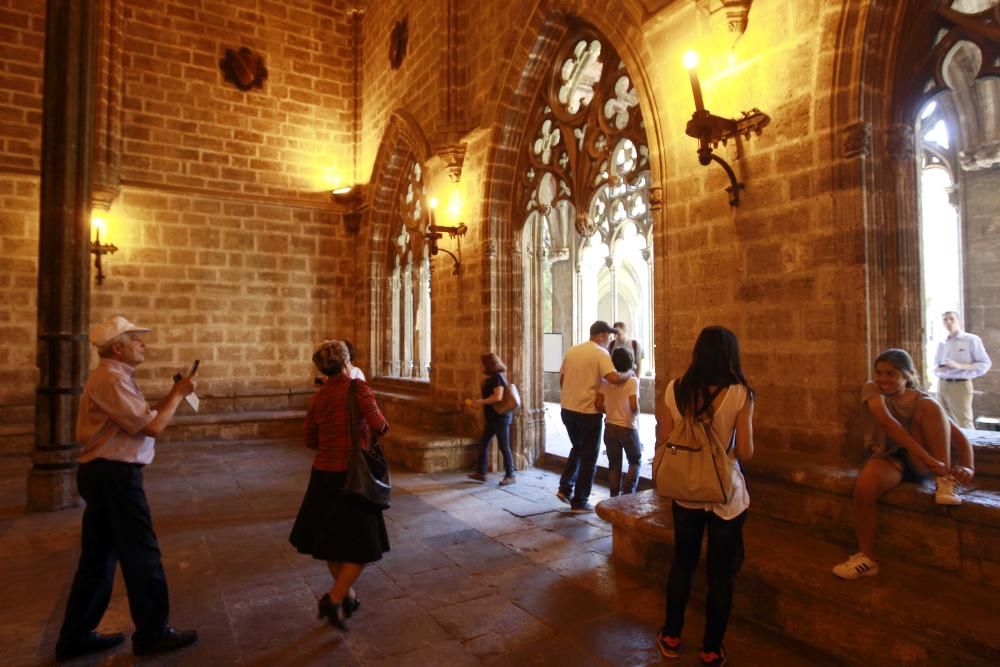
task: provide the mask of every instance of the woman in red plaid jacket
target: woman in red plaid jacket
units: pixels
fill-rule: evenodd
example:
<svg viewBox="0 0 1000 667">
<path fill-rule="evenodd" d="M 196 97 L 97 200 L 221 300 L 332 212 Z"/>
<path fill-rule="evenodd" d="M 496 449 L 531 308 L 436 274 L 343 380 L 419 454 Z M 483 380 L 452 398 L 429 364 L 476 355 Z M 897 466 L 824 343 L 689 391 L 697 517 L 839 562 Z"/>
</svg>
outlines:
<svg viewBox="0 0 1000 667">
<path fill-rule="evenodd" d="M 326 379 L 313 398 L 305 420 L 305 440 L 307 447 L 316 450 L 309 483 L 289 539 L 299 552 L 325 561 L 334 580 L 333 587 L 318 602 L 319 617 L 327 619 L 335 628 L 345 629 L 344 620 L 357 610 L 360 603 L 352 587 L 366 564 L 379 560 L 390 547 L 381 509 L 356 497 L 341 495 L 353 446 L 350 430 L 350 387 L 354 384 L 358 409 L 357 439 L 361 443 L 370 442 L 370 433 L 383 434 L 389 427 L 378 407 L 370 386 L 363 380 L 352 380 L 349 376 L 349 355 L 347 346 L 341 341 L 326 341 L 314 353 L 313 362 Z"/>
</svg>

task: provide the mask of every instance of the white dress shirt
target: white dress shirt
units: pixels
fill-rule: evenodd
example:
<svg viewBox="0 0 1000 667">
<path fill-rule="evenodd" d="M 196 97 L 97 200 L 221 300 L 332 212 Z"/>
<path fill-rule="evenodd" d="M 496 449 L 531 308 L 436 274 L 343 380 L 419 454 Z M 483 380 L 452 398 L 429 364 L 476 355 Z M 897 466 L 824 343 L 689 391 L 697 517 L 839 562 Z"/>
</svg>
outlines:
<svg viewBox="0 0 1000 667">
<path fill-rule="evenodd" d="M 991 367 L 991 360 L 986 351 L 980 338 L 976 335 L 963 331 L 953 336 L 949 335 L 946 339 L 939 343 L 935 357 L 935 374 L 942 379 L 974 379 L 986 374 Z M 963 369 L 958 369 L 942 366 L 945 359 L 965 364 L 973 364 L 973 368 Z"/>
</svg>

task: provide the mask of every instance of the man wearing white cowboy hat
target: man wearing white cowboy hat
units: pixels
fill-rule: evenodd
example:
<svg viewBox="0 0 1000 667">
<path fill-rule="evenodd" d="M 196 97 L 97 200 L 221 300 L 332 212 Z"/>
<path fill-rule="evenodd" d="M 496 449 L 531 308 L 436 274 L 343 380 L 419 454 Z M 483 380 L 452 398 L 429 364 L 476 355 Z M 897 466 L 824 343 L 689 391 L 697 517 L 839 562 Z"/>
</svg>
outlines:
<svg viewBox="0 0 1000 667">
<path fill-rule="evenodd" d="M 181 378 L 152 410 L 135 381 L 135 369 L 144 361 L 145 347 L 142 335 L 151 329 L 136 326 L 120 315 L 90 327 L 90 342 L 97 347 L 100 363 L 89 376 L 82 393 L 76 428 L 77 439 L 82 445 L 77 476 L 78 489 L 86 504 L 82 520 L 81 553 L 56 648 L 56 658 L 61 661 L 114 647 L 124 642 L 124 634 L 101 634 L 96 631 L 110 600 L 116 564 L 120 561 L 135 629 L 132 649 L 137 656 L 168 651 L 192 644 L 198 638 L 195 631 L 176 631 L 168 625 L 168 591 L 157 540 L 143 487 L 142 467 L 153 461 L 155 440 L 171 420 L 182 399 L 196 389 L 196 374 Z"/>
</svg>

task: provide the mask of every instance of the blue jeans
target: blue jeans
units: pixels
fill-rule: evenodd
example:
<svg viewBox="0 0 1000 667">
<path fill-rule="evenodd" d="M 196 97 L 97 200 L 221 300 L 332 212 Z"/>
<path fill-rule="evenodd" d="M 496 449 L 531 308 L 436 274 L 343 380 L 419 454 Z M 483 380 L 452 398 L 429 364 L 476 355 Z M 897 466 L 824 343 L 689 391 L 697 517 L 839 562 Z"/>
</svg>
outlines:
<svg viewBox="0 0 1000 667">
<path fill-rule="evenodd" d="M 609 464 L 609 478 L 610 494 L 613 498 L 621 493 L 625 494 L 634 493 L 637 488 L 641 463 L 642 445 L 639 439 L 638 430 L 606 423 L 604 438 Z M 622 480 L 622 459 L 623 451 L 629 464 L 629 470 Z"/>
<path fill-rule="evenodd" d="M 495 417 L 488 417 L 480 441 L 480 452 L 477 470 L 480 474 L 485 474 L 487 470 L 489 448 L 491 440 L 496 437 L 499 450 L 503 456 L 506 476 L 513 477 L 515 472 L 509 438 L 509 428 L 512 422 L 513 415 L 509 413 Z"/>
<path fill-rule="evenodd" d="M 603 417 L 600 413 L 590 414 L 576 412 L 562 408 L 561 417 L 566 428 L 572 445 L 560 482 L 559 489 L 568 497 L 572 497 L 571 506 L 576 507 L 586 506 L 592 488 L 602 431 Z"/>
<path fill-rule="evenodd" d="M 706 561 L 707 596 L 706 601 L 706 620 L 702 647 L 704 651 L 719 652 L 727 627 L 733 598 L 733 579 L 739 570 L 744 559 L 743 525 L 747 516 L 747 511 L 732 519 L 726 521 L 710 511 L 684 508 L 673 502 L 672 508 L 675 542 L 674 557 L 669 570 L 666 592 L 666 617 L 663 631 L 671 637 L 680 637 L 693 574 L 700 558 L 703 535 L 707 527 L 708 541 Z"/>
</svg>

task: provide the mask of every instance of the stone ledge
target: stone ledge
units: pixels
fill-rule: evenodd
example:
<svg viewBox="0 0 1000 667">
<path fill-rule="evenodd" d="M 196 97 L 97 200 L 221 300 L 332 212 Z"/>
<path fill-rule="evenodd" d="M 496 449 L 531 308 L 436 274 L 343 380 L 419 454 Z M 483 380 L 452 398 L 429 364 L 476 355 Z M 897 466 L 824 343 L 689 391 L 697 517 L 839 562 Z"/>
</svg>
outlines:
<svg viewBox="0 0 1000 667">
<path fill-rule="evenodd" d="M 1000 638 L 995 629 L 995 619 L 1000 617 L 1000 606 L 995 589 L 960 580 L 955 575 L 932 570 L 904 560 L 884 561 L 879 576 L 854 582 L 840 581 L 829 570 L 850 553 L 849 549 L 804 533 L 802 527 L 752 512 L 745 527 L 746 560 L 737 581 L 734 613 L 746 620 L 776 628 L 826 652 L 862 664 L 902 664 L 921 665 L 998 664 L 1000 660 Z M 672 554 L 673 534 L 669 500 L 659 498 L 652 490 L 601 501 L 596 513 L 613 524 L 614 558 L 663 579 Z M 703 598 L 704 583 L 700 576 L 692 591 Z"/>
<path fill-rule="evenodd" d="M 478 443 L 474 438 L 442 432 L 390 424 L 390 430 L 380 439 L 387 457 L 391 462 L 400 463 L 413 471 L 425 473 L 467 469 L 471 469 L 478 456 Z"/>
<path fill-rule="evenodd" d="M 943 513 L 956 521 L 1000 528 L 1000 495 L 995 488 L 995 481 L 989 478 L 981 479 L 977 476 L 967 490 L 962 494 L 963 505 L 951 507 L 937 505 L 934 501 L 934 488 L 930 482 L 920 484 L 904 483 L 884 495 L 880 500 L 880 504 L 906 511 L 933 514 Z M 854 483 L 860 469 L 813 462 L 789 456 L 780 458 L 755 459 L 744 466 L 745 473 L 752 486 L 754 481 L 763 479 L 852 498 Z"/>
</svg>

